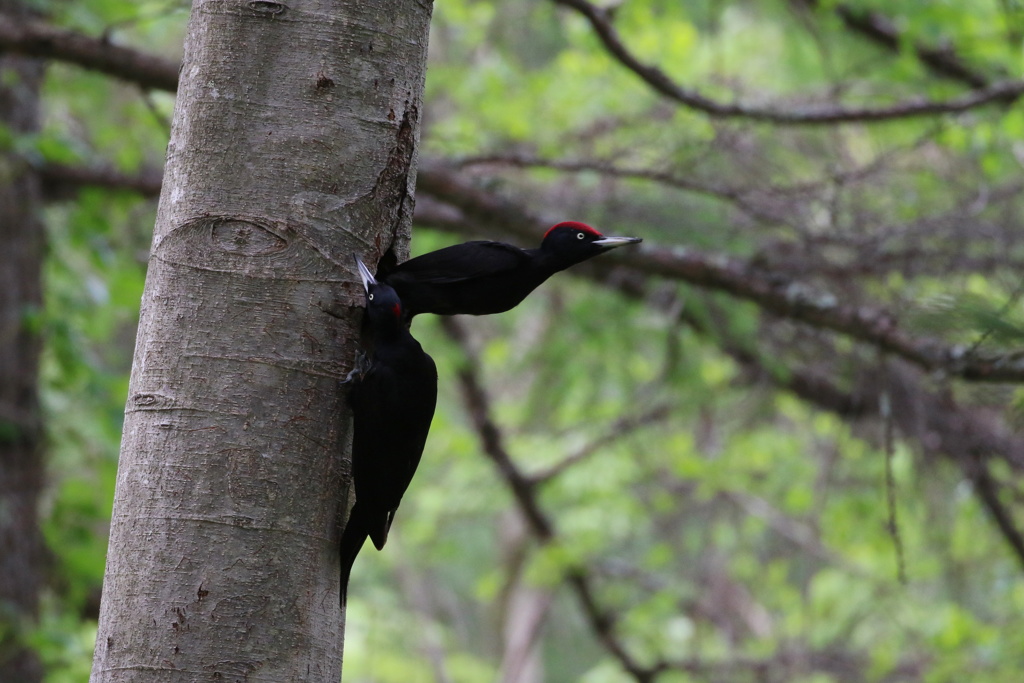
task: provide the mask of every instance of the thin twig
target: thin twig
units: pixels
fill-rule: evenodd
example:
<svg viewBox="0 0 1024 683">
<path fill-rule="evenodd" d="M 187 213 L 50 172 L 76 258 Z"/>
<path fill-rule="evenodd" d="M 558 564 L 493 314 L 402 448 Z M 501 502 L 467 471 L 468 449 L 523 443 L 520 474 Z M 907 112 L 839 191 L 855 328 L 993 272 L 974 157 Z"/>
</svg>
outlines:
<svg viewBox="0 0 1024 683">
<path fill-rule="evenodd" d="M 587 443 L 558 462 L 545 469 L 532 474 L 528 479 L 535 485 L 544 484 L 559 476 L 572 467 L 586 460 L 604 448 L 634 433 L 643 427 L 662 421 L 671 414 L 671 407 L 667 405 L 660 405 L 639 414 L 623 416 L 616 420 L 606 432 L 594 440 Z"/>
<path fill-rule="evenodd" d="M 977 455 L 972 459 L 961 463 L 962 469 L 972 482 L 977 495 L 1008 543 L 1014 555 L 1024 569 L 1024 535 L 1018 527 L 1011 512 L 1007 508 L 999 496 L 999 483 L 991 474 L 982 456 Z"/>
<path fill-rule="evenodd" d="M 893 462 L 895 451 L 894 419 L 890 386 L 891 378 L 888 371 L 887 361 L 883 355 L 881 364 L 884 381 L 886 386 L 879 396 L 879 412 L 883 427 L 883 440 L 885 464 L 885 483 L 887 510 L 887 530 L 893 541 L 897 563 L 897 577 L 900 584 L 907 585 L 907 578 L 904 547 L 898 521 L 896 493 L 896 485 L 893 468 Z"/>
</svg>

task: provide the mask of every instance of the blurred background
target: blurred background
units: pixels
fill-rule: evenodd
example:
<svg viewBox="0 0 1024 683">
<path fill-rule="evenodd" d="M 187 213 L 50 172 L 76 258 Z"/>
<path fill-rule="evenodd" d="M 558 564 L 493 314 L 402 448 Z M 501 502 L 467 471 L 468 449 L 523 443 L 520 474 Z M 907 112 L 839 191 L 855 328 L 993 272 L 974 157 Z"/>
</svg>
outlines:
<svg viewBox="0 0 1024 683">
<path fill-rule="evenodd" d="M 412 253 L 468 239 L 499 239 L 533 247 L 553 221 L 582 219 L 608 234 L 644 237 L 642 249 L 625 248 L 556 276 L 510 313 L 483 318 L 417 318 L 414 332 L 439 365 L 442 395 L 424 457 L 384 553 L 365 551 L 355 565 L 348 609 L 345 680 L 387 683 L 680 682 L 1018 682 L 1024 665 L 1024 393 L 1024 243 L 1024 110 L 1020 107 L 1024 12 L 1018 0 L 629 0 L 596 6 L 581 0 L 440 0 L 434 9 Z M 0 412 L 0 679 L 73 683 L 88 679 L 128 377 L 188 3 L 127 0 L 0 0 Z"/>
</svg>

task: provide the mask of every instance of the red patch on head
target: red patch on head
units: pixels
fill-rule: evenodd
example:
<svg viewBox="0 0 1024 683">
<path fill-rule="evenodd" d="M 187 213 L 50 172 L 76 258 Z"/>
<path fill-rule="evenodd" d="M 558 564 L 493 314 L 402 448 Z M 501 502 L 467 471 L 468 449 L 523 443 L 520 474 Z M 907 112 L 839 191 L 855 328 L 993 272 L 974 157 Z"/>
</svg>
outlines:
<svg viewBox="0 0 1024 683">
<path fill-rule="evenodd" d="M 401 307 L 400 303 L 395 303 L 392 308 L 392 311 L 395 317 L 401 319 Z"/>
<path fill-rule="evenodd" d="M 544 238 L 547 238 L 550 233 L 555 230 L 561 228 L 565 228 L 577 230 L 590 234 L 596 237 L 604 237 L 601 233 L 588 225 L 581 222 L 573 221 L 567 221 L 556 224 L 545 233 Z"/>
</svg>

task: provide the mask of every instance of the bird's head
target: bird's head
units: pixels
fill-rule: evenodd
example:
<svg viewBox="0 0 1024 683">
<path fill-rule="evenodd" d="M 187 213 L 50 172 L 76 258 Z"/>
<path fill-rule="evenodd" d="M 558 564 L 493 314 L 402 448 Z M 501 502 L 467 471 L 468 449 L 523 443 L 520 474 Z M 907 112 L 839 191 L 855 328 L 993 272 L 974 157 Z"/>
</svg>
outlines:
<svg viewBox="0 0 1024 683">
<path fill-rule="evenodd" d="M 353 255 L 355 259 L 357 267 L 365 292 L 365 306 L 372 326 L 377 330 L 396 329 L 401 327 L 403 310 L 401 301 L 394 289 L 389 285 L 377 281 L 373 274 L 357 256 Z"/>
<path fill-rule="evenodd" d="M 642 238 L 605 236 L 593 228 L 581 222 L 569 221 L 560 223 L 550 228 L 545 234 L 540 248 L 544 251 L 572 263 L 578 263 L 616 247 L 642 242 Z"/>
</svg>

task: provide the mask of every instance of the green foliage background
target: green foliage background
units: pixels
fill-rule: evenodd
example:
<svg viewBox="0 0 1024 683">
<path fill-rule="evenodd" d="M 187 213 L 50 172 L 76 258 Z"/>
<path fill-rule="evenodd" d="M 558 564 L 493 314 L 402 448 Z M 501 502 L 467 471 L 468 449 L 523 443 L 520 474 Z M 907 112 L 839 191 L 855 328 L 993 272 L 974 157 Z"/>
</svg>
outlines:
<svg viewBox="0 0 1024 683">
<path fill-rule="evenodd" d="M 640 658 L 704 662 L 709 671 L 665 673 L 658 681 L 759 680 L 753 668 L 715 666 L 832 653 L 853 656 L 864 681 L 1018 682 L 1024 665 L 1024 587 L 1020 569 L 958 468 L 913 441 L 899 442 L 891 459 L 907 581 L 901 585 L 889 517 L 880 424 L 850 424 L 750 378 L 709 335 L 698 334 L 656 295 L 638 302 L 569 274 L 557 277 L 509 314 L 466 321 L 484 362 L 484 377 L 511 454 L 526 471 L 540 471 L 601 436 L 618 417 L 666 407 L 667 416 L 600 449 L 541 488 L 541 501 L 558 525 L 561 543 L 543 550 L 525 543 L 524 581 L 555 596 L 541 640 L 546 679 L 606 683 L 630 680 L 595 640 L 571 595 L 559 585 L 566 567 L 581 561 L 592 573 L 626 643 Z M 873 125 L 796 129 L 716 120 L 666 102 L 606 55 L 586 21 L 545 1 L 442 0 L 435 9 L 421 156 L 454 159 L 509 153 L 560 159 L 596 158 L 747 189 L 833 184 L 835 191 L 791 201 L 803 230 L 784 220 L 754 226 L 735 205 L 714 196 L 653 183 L 544 169 L 477 173 L 491 190 L 525 200 L 539 214 L 590 221 L 609 234 L 641 235 L 649 243 L 756 257 L 765 246 L 852 236 L 878 239 L 892 254 L 906 247 L 987 255 L 994 245 L 943 231 L 903 238 L 898 226 L 949 214 L 971 197 L 1020 182 L 1024 113 L 1019 106 Z M 155 204 L 126 193 L 86 190 L 47 209 L 46 306 L 39 319 L 47 341 L 42 374 L 48 433 L 49 482 L 43 518 L 55 565 L 42 621 L 33 638 L 54 683 L 88 678 L 125 394 Z M 415 333 L 439 364 L 443 395 L 424 458 L 385 553 L 363 552 L 354 572 L 347 623 L 346 681 L 493 681 L 499 670 L 504 600 L 517 571 L 508 561 L 507 535 L 514 501 L 479 448 L 453 380 L 461 355 L 434 320 L 417 321 Z M 627 0 L 616 12 L 616 27 L 644 60 L 720 99 L 791 103 L 840 87 L 851 103 L 956 95 L 963 87 L 928 74 L 910 48 L 914 40 L 947 45 L 994 78 L 1020 76 L 1022 15 L 1002 2 L 857 1 L 855 7 L 893 17 L 909 44 L 893 55 L 846 31 L 827 0 L 814 12 L 793 2 Z M 46 78 L 43 133 L 3 142 L 40 159 L 64 163 L 110 162 L 126 172 L 161 164 L 174 100 L 68 66 L 52 65 Z M 859 291 L 905 315 L 915 331 L 968 345 L 988 330 L 987 348 L 1019 346 L 1024 319 L 1015 299 L 1020 271 L 946 272 L 895 269 L 858 278 Z M 179 52 L 187 8 L 180 2 L 38 2 L 54 23 L 175 57 Z M 762 320 L 754 306 L 671 283 L 660 283 L 689 314 L 723 325 L 750 350 L 761 347 Z M 843 185 L 842 172 L 891 158 L 877 184 Z M 459 239 L 417 228 L 415 254 Z M 856 251 L 839 241 L 819 253 L 831 263 L 854 263 Z M 847 680 L 817 668 L 783 679 L 808 683 Z M 1012 416 L 1019 389 L 985 400 Z M 784 374 L 794 357 L 770 352 L 768 361 Z M 995 245 L 1008 260 L 1020 254 L 1018 243 Z M 857 369 L 837 366 L 826 370 L 842 380 Z"/>
</svg>

